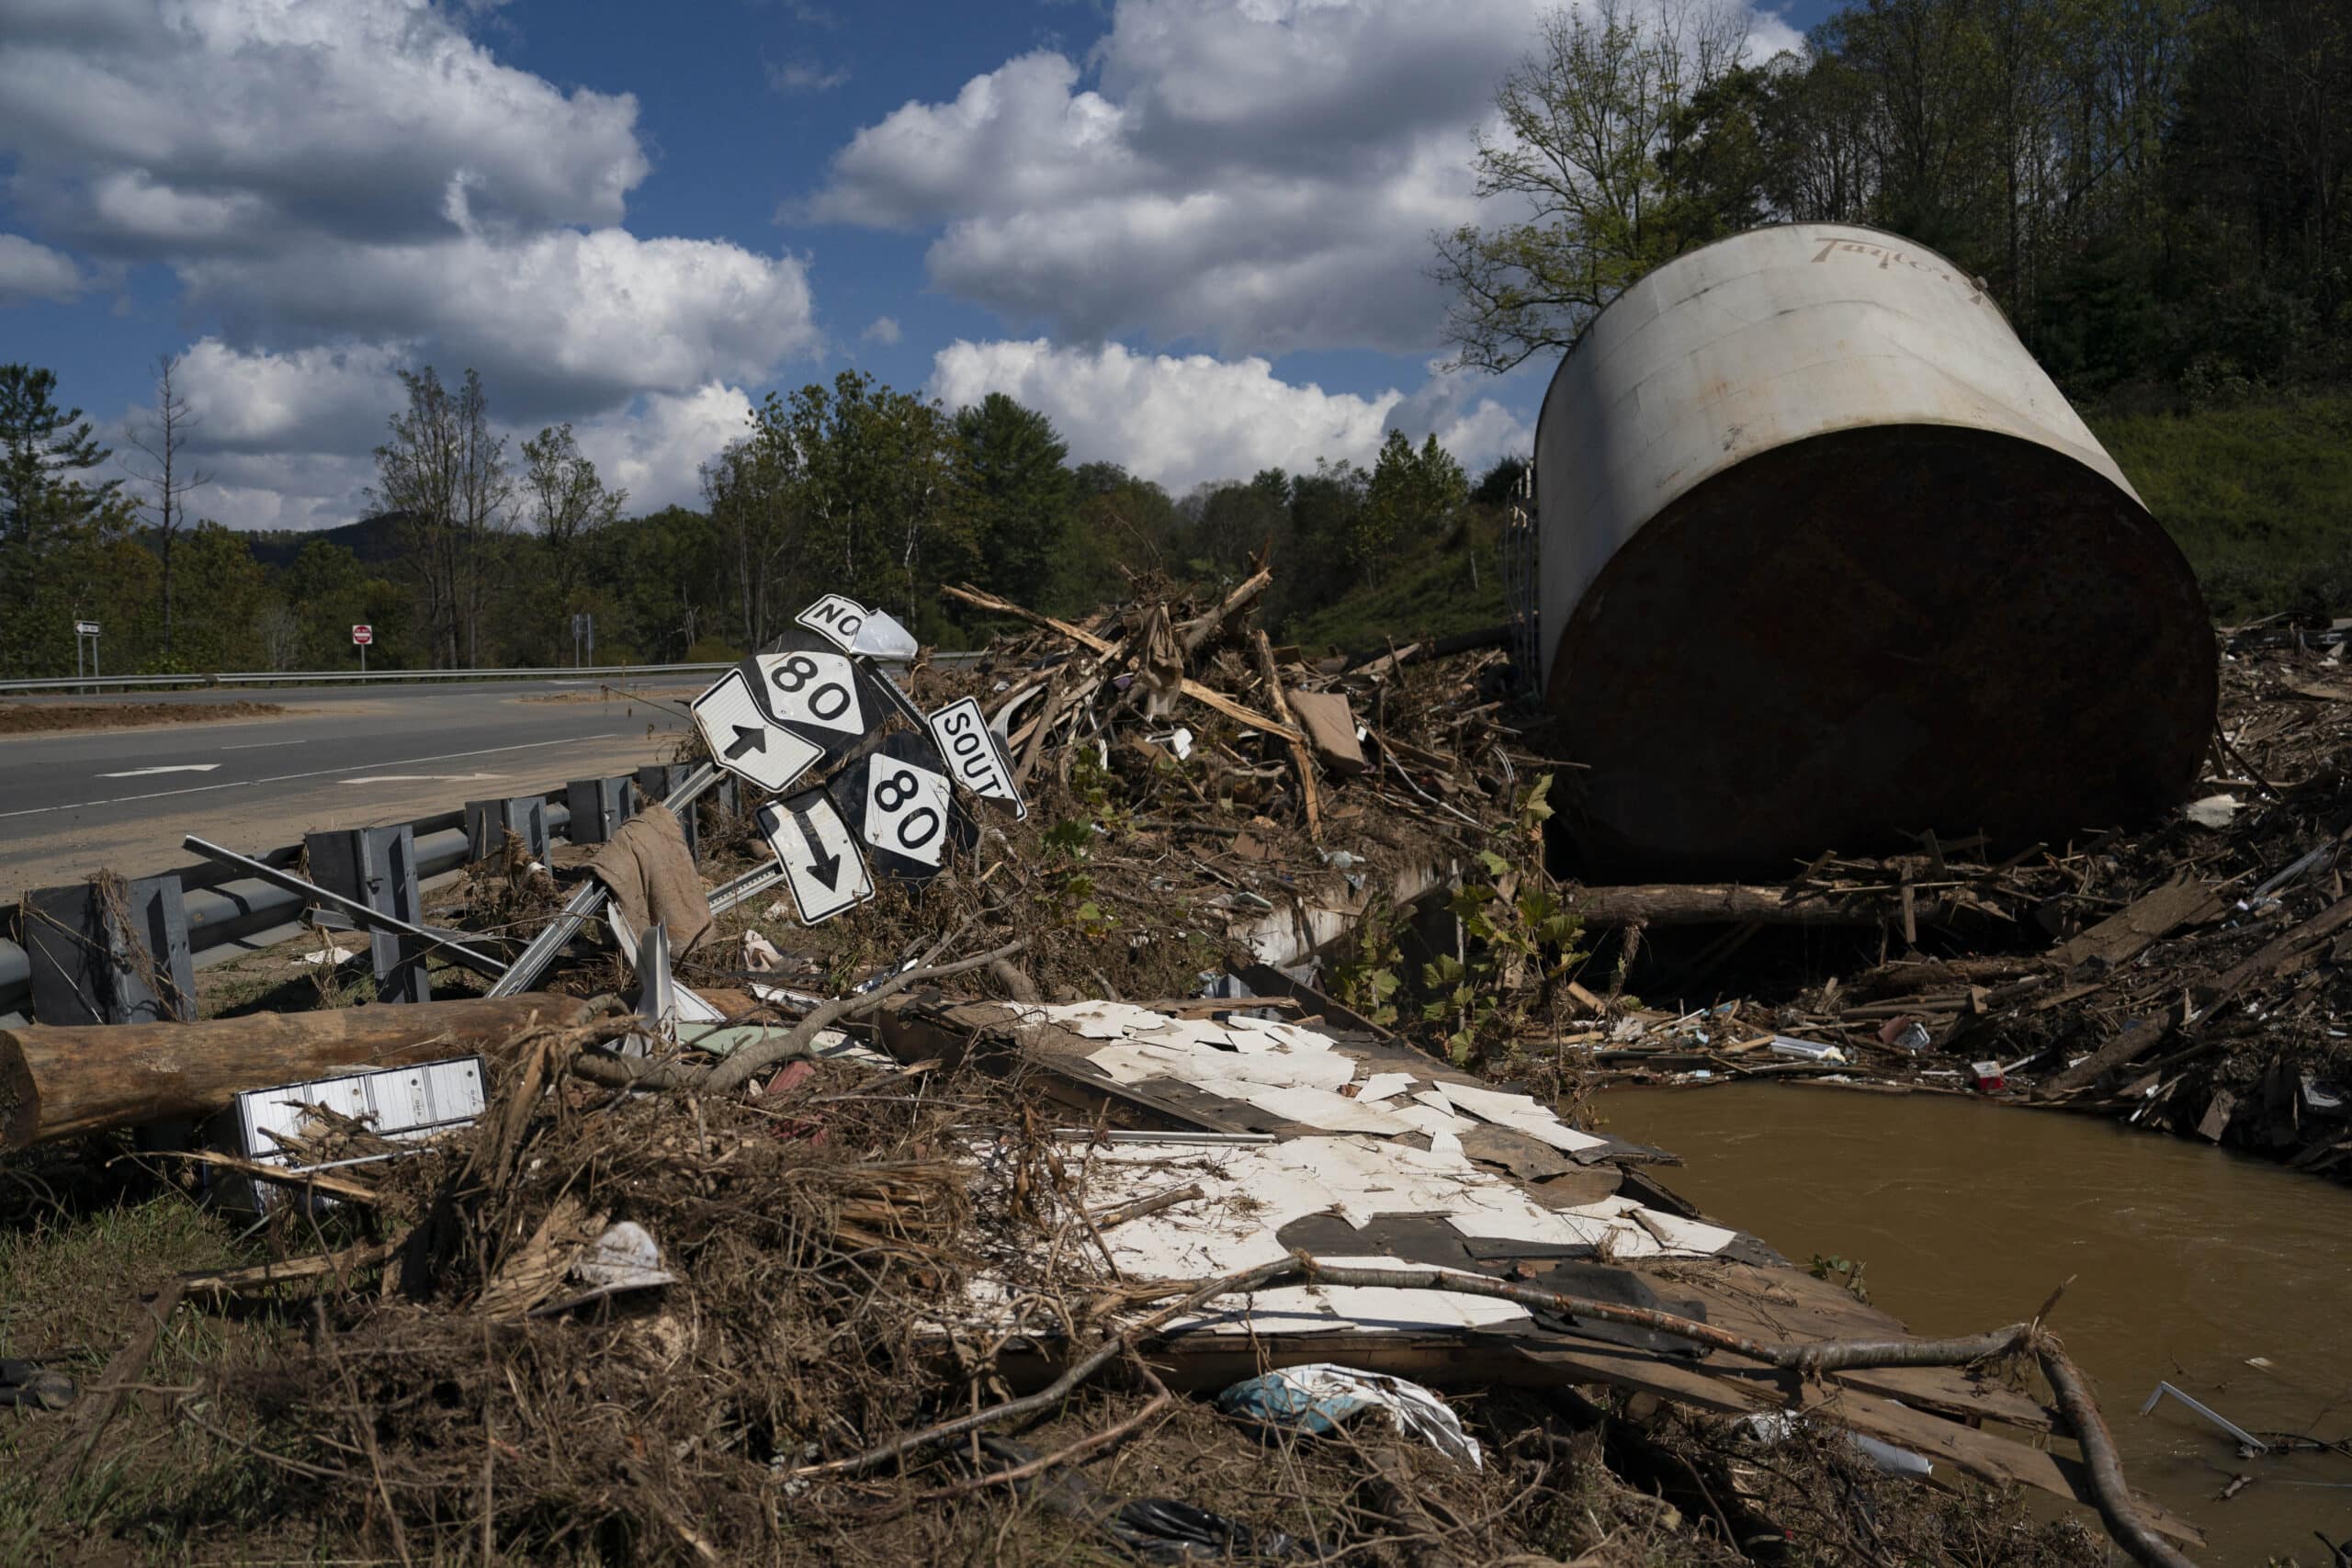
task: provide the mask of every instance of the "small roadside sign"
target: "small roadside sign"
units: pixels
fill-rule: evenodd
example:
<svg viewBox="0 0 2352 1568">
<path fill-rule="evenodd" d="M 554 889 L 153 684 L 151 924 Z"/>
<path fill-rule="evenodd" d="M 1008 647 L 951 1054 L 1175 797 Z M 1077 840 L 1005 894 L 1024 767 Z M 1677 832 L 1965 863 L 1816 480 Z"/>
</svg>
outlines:
<svg viewBox="0 0 2352 1568">
<path fill-rule="evenodd" d="M 899 881 L 926 882 L 939 874 L 952 847 L 967 847 L 978 836 L 971 818 L 955 800 L 944 761 L 926 735 L 899 733 L 889 736 L 875 752 L 836 775 L 827 788 L 858 841 L 871 851 L 874 874 Z"/>
<path fill-rule="evenodd" d="M 967 696 L 930 716 L 925 722 L 956 781 L 978 796 L 1012 802 L 1018 819 L 1025 819 L 1028 809 L 1014 780 L 1012 766 L 1000 738 L 989 728 L 977 698 Z"/>
<path fill-rule="evenodd" d="M 101 634 L 100 623 L 90 621 L 77 621 L 74 628 L 78 636 L 96 637 Z"/>
<path fill-rule="evenodd" d="M 756 817 L 760 829 L 777 857 L 801 923 L 813 926 L 875 897 L 874 884 L 847 825 L 822 790 L 811 790 L 761 808 Z"/>
<path fill-rule="evenodd" d="M 826 638 L 845 653 L 852 651 L 858 633 L 865 622 L 868 612 L 854 601 L 838 594 L 827 594 L 796 616 L 797 622 Z"/>
<path fill-rule="evenodd" d="M 771 720 L 753 698 L 748 679 L 741 669 L 729 672 L 690 705 L 694 718 L 716 762 L 770 793 L 780 793 L 824 754 L 823 750 Z"/>
<path fill-rule="evenodd" d="M 372 626 L 365 624 L 354 626 L 351 629 L 351 639 L 354 644 L 364 647 L 372 644 Z"/>
<path fill-rule="evenodd" d="M 813 726 L 851 735 L 863 735 L 866 727 L 857 694 L 856 671 L 848 657 L 840 653 L 798 651 L 754 656 L 752 663 L 758 672 L 761 705 L 772 717 L 785 724 Z"/>
</svg>

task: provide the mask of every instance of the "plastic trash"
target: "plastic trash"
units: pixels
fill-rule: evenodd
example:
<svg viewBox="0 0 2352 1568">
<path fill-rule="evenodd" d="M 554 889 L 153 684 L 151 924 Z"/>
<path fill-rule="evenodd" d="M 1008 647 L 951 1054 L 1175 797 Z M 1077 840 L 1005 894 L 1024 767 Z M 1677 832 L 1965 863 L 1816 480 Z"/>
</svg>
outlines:
<svg viewBox="0 0 2352 1568">
<path fill-rule="evenodd" d="M 1836 1046 L 1775 1034 L 1769 1048 L 1774 1055 L 1807 1060 L 1841 1063 L 1848 1060 L 1841 1050 Z"/>
<path fill-rule="evenodd" d="M 919 652 L 919 645 L 913 636 L 896 619 L 878 608 L 867 612 L 853 641 L 851 653 L 886 660 L 910 660 Z"/>
<path fill-rule="evenodd" d="M 2216 830 L 2227 828 L 2241 806 L 2233 795 L 2222 794 L 2204 797 L 2183 807 L 2183 816 L 2188 821 L 2200 827 Z"/>
<path fill-rule="evenodd" d="M 71 1404 L 79 1394 L 75 1382 L 64 1373 L 50 1371 L 32 1361 L 0 1359 L 0 1407 L 58 1410 Z"/>
<path fill-rule="evenodd" d="M 1933 1475 L 1933 1463 L 1918 1453 L 1860 1434 L 1849 1432 L 1845 1436 L 1849 1443 L 1879 1469 L 1890 1474 L 1926 1479 Z M 1736 1422 L 1736 1430 L 1767 1447 L 1784 1440 L 1805 1424 L 1802 1418 L 1784 1412 L 1757 1412 Z"/>
<path fill-rule="evenodd" d="M 1422 1439 L 1440 1451 L 1476 1469 L 1484 1467 L 1480 1446 L 1464 1429 L 1457 1416 L 1432 1392 L 1411 1382 L 1326 1362 L 1281 1370 L 1237 1383 L 1219 1395 L 1217 1404 L 1223 1412 L 1269 1429 L 1287 1428 L 1327 1437 L 1356 1416 L 1374 1408 L 1385 1411 L 1398 1433 Z"/>
</svg>

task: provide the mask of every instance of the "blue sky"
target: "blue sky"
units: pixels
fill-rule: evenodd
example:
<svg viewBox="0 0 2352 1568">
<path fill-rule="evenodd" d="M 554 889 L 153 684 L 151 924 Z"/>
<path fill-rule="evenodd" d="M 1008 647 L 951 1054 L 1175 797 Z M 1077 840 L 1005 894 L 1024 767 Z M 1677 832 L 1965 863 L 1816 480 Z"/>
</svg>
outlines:
<svg viewBox="0 0 2352 1568">
<path fill-rule="evenodd" d="M 1079 457 L 1117 460 L 1181 491 L 1205 479 L 1372 454 L 1386 427 L 1437 434 L 1473 468 L 1524 446 L 1547 366 L 1498 380 L 1441 371 L 1442 297 L 1426 276 L 1430 231 L 1476 214 L 1467 159 L 1497 77 L 1530 44 L 1544 0 L 1029 0 L 994 5 L 719 0 L 658 8 L 625 0 L 0 0 L 0 357 L 55 367 L 66 396 L 115 433 L 144 417 L 156 355 L 175 352 L 213 479 L 197 507 L 237 526 L 325 527 L 357 515 L 401 367 L 481 368 L 495 416 L 518 434 L 569 419 L 601 468 L 644 506 L 695 500 L 697 470 L 765 392 L 855 367 L 954 404 L 1001 389 L 1051 414 Z M 1752 24 L 1768 44 L 1818 18 L 1818 2 Z"/>
</svg>

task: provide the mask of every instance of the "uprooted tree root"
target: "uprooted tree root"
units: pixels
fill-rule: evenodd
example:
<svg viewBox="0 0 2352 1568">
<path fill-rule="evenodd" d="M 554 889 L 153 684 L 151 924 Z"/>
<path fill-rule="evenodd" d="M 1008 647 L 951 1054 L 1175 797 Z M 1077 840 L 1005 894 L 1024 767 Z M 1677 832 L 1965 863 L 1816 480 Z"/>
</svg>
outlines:
<svg viewBox="0 0 2352 1568">
<path fill-rule="evenodd" d="M 1323 1440 L 1262 1437 L 1158 1385 L 1149 1327 L 1182 1302 L 1338 1269 L 1299 1258 L 1226 1280 L 1111 1288 L 1089 1269 L 1084 1232 L 1053 1199 L 1066 1177 L 1021 1082 L 972 1074 L 872 1076 L 820 1062 L 787 1066 L 775 1092 L 741 1097 L 621 1094 L 566 1075 L 579 1041 L 548 1037 L 524 1059 L 474 1129 L 429 1153 L 368 1168 L 372 1201 L 283 1225 L 283 1240 L 334 1258 L 310 1279 L 256 1292 L 252 1271 L 212 1283 L 289 1325 L 270 1353 L 218 1368 L 208 1388 L 177 1400 L 177 1419 L 240 1450 L 288 1529 L 401 1559 L 848 1562 L 1118 1560 L 1100 1521 L 1121 1499 L 1172 1498 L 1337 1558 L 1415 1563 L 1729 1564 L 1780 1532 L 1818 1563 L 1887 1562 L 1889 1543 L 1936 1540 L 1937 1495 L 1859 1475 L 1835 1443 L 1781 1443 L 1735 1474 L 1732 1450 L 1660 1463 L 1655 1423 L 1517 1389 L 1456 1399 L 1488 1455 L 1474 1472 L 1371 1427 Z M 661 1242 L 667 1287 L 580 1303 L 567 1268 L 606 1224 L 639 1223 Z M 2094 1562 L 2081 1535 L 1986 1527 L 1908 1562 Z M 1015 1253 L 1035 1260 L 1023 1318 L 982 1331 L 954 1312 L 983 1262 Z M 1043 1398 L 1013 1399 L 1007 1349 L 1043 1335 L 1070 1346 L 1072 1372 Z M 976 1180 L 967 1152 L 975 1134 L 992 1138 L 1003 1180 Z M 1841 1497 L 1859 1516 L 1807 1514 Z M 1966 1517 L 2008 1518 L 1987 1502 Z"/>
</svg>

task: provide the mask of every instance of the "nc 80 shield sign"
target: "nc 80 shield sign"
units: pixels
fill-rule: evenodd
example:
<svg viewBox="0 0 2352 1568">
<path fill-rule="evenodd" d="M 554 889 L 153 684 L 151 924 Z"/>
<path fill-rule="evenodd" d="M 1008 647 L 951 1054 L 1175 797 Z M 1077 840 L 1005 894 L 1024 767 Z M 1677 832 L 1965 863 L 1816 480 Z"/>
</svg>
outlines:
<svg viewBox="0 0 2352 1568">
<path fill-rule="evenodd" d="M 955 797 L 942 760 L 926 737 L 900 732 L 888 737 L 874 753 L 837 776 L 828 790 L 858 841 L 870 852 L 876 874 L 899 881 L 926 882 L 937 874 L 953 851 L 969 848 L 977 836 L 973 822 Z"/>
</svg>

